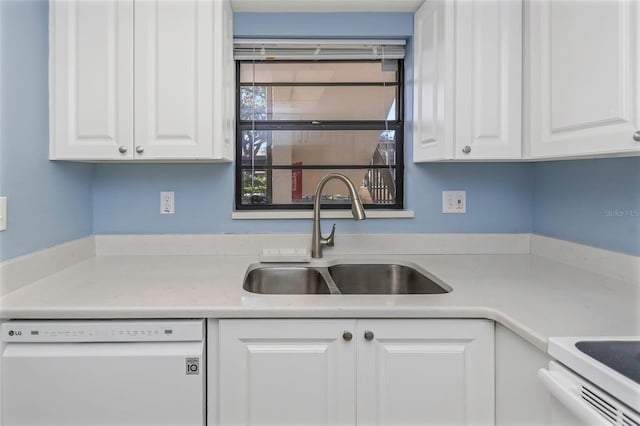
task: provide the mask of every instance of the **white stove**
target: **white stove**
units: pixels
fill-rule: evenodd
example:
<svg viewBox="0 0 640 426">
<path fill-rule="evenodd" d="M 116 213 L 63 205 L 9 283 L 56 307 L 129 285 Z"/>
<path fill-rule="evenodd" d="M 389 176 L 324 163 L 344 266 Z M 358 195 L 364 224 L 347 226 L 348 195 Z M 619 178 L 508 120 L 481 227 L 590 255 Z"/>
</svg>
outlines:
<svg viewBox="0 0 640 426">
<path fill-rule="evenodd" d="M 564 425 L 576 424 L 640 426 L 640 337 L 566 337 L 549 339 L 548 348 L 549 355 L 557 360 L 550 362 L 548 369 L 540 369 L 538 376 L 553 396 L 551 404 L 551 424 Z"/>
</svg>

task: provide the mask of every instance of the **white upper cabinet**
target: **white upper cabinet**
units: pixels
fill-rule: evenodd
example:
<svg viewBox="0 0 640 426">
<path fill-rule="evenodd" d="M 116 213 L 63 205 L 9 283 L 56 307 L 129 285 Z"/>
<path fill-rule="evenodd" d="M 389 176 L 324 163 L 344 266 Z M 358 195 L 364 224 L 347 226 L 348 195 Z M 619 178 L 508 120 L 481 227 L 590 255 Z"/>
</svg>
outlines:
<svg viewBox="0 0 640 426">
<path fill-rule="evenodd" d="M 521 159 L 522 51 L 522 2 L 518 0 L 475 0 L 459 2 L 456 8 L 456 34 L 455 143 L 453 159 Z"/>
<path fill-rule="evenodd" d="M 116 160 L 133 158 L 133 1 L 100 1 L 90 2 L 78 0 L 71 1 L 51 1 L 50 9 L 50 158 L 55 159 L 95 159 Z"/>
<path fill-rule="evenodd" d="M 529 153 L 532 158 L 543 158 L 640 153 L 640 133 L 634 141 L 634 133 L 640 130 L 640 37 L 637 26 L 640 21 L 640 8 L 637 1 L 623 0 L 568 1 L 556 0 L 536 0 L 529 4 L 530 66 L 530 116 Z"/>
<path fill-rule="evenodd" d="M 479 0 L 465 1 L 429 0 L 415 14 L 414 37 L 414 161 L 521 159 L 522 2 L 518 0 Z"/>
<path fill-rule="evenodd" d="M 454 68 L 454 2 L 439 0 L 437 1 L 428 1 L 415 13 L 414 20 L 414 100 L 413 157 L 415 162 L 451 158 L 453 153 L 453 120 L 454 104 L 453 100 Z"/>
<path fill-rule="evenodd" d="M 229 1 L 214 1 L 213 6 L 213 39 L 214 43 L 213 48 L 214 56 L 213 67 L 214 101 L 213 105 L 214 109 L 213 120 L 215 124 L 213 131 L 214 141 L 214 158 L 233 159 L 235 142 L 236 110 L 235 106 L 236 86 L 236 69 L 233 54 L 233 13 Z"/>
<path fill-rule="evenodd" d="M 227 111 L 235 111 L 227 87 L 234 77 L 232 50 L 232 17 L 228 1 L 194 0 L 77 1 L 52 1 L 50 20 L 51 24 L 51 151 L 51 159 L 102 160 L 230 160 L 233 155 L 234 120 Z"/>
<path fill-rule="evenodd" d="M 135 71 L 135 152 L 142 158 L 204 158 L 213 156 L 213 48 L 212 3 L 197 1 L 136 0 L 135 5 L 135 50 L 136 54 Z"/>
</svg>

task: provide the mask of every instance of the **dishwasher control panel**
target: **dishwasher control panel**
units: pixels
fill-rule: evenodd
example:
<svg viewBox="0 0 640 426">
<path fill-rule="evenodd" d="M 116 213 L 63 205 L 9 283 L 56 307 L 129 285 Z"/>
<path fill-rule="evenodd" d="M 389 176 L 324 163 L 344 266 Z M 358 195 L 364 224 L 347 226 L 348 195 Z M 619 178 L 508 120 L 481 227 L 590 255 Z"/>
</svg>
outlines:
<svg viewBox="0 0 640 426">
<path fill-rule="evenodd" d="M 80 321 L 71 320 L 67 321 L 9 321 L 2 324 L 2 340 L 8 342 L 142 342 L 183 341 L 203 341 L 204 329 L 203 320 L 184 320 L 162 321 L 155 320 L 117 321 Z"/>
</svg>

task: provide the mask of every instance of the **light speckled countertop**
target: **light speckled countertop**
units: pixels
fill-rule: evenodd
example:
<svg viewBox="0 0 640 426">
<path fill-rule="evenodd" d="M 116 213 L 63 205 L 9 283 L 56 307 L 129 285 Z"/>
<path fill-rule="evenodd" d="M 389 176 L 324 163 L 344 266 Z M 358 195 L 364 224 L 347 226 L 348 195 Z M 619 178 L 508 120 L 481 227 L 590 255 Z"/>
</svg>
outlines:
<svg viewBox="0 0 640 426">
<path fill-rule="evenodd" d="M 247 267 L 258 261 L 257 256 L 100 256 L 84 261 L 10 293 L 0 299 L 0 317 L 17 319 L 172 318 L 283 318 L 287 317 L 322 318 L 487 318 L 497 321 L 545 351 L 548 336 L 595 336 L 640 335 L 640 287 L 539 257 L 527 255 L 411 255 L 390 257 L 348 256 L 349 261 L 364 260 L 390 263 L 394 260 L 416 265 L 436 276 L 453 288 L 453 293 L 438 295 L 264 295 L 248 293 L 241 288 Z M 346 259 L 328 256 L 312 265 L 327 265 Z"/>
</svg>

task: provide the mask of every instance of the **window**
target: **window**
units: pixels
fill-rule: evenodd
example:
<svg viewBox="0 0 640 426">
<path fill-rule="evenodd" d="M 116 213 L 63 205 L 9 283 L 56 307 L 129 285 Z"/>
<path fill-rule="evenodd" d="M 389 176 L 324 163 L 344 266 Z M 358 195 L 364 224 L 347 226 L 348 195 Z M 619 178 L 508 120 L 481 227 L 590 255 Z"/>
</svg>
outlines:
<svg viewBox="0 0 640 426">
<path fill-rule="evenodd" d="M 278 46 L 277 57 L 286 59 L 274 60 L 263 47 L 236 49 L 237 69 L 236 210 L 311 209 L 318 181 L 326 174 L 332 172 L 343 173 L 353 181 L 366 208 L 403 208 L 403 54 L 385 55 L 383 46 L 369 45 L 359 48 L 368 54 L 364 58 L 353 49 L 336 53 L 335 45 L 325 49 L 317 44 L 303 46 L 310 51 L 305 54 Z M 325 187 L 322 197 L 322 208 L 348 208 L 350 204 L 346 187 L 341 182 L 331 181 Z M 319 61 L 319 53 L 325 54 Z"/>
</svg>

